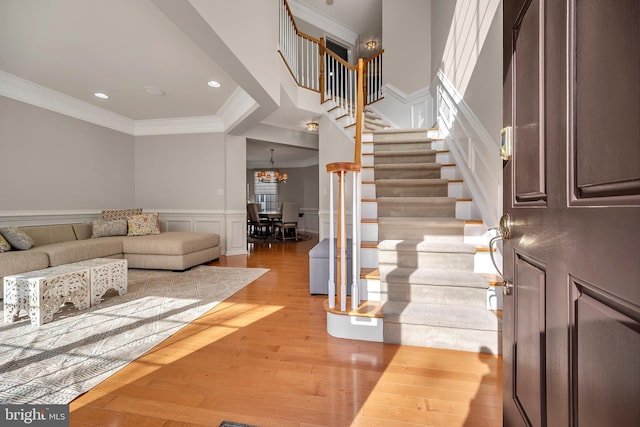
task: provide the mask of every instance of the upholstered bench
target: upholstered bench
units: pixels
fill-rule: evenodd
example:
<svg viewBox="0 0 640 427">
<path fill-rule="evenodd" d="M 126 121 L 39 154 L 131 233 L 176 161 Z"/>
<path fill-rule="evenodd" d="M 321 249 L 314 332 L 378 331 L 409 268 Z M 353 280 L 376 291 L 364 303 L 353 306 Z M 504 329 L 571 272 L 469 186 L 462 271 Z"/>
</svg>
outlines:
<svg viewBox="0 0 640 427">
<path fill-rule="evenodd" d="M 328 294 L 329 264 L 329 243 L 330 239 L 325 238 L 313 247 L 309 252 L 309 270 L 310 292 L 313 295 Z M 347 239 L 346 251 L 347 265 L 346 273 L 347 277 L 347 284 L 351 284 L 352 280 L 352 274 L 351 239 Z M 334 260 L 334 266 L 335 278 L 340 274 L 337 270 L 337 262 Z M 334 255 L 337 261 L 338 254 L 336 247 L 334 238 Z M 350 286 L 347 286 L 348 295 L 350 295 Z"/>
<path fill-rule="evenodd" d="M 184 270 L 192 266 L 204 263 L 220 257 L 220 239 L 219 234 L 195 232 L 165 232 L 160 234 L 141 236 L 131 236 L 122 239 L 124 259 L 127 259 L 129 268 L 156 269 Z"/>
</svg>

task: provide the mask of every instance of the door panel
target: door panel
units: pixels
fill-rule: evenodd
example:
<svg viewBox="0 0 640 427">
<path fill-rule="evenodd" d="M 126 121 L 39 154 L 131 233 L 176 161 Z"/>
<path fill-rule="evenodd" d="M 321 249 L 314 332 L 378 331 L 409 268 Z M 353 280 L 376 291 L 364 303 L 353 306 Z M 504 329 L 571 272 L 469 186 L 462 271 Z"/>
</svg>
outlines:
<svg viewBox="0 0 640 427">
<path fill-rule="evenodd" d="M 528 420 L 531 425 L 540 426 L 545 425 L 545 415 L 544 402 L 546 401 L 544 380 L 545 374 L 545 320 L 544 316 L 545 298 L 545 272 L 543 268 L 520 254 L 516 253 L 516 268 L 514 281 L 518 283 L 514 296 L 516 326 L 515 331 L 515 361 L 514 365 L 515 379 L 515 399 L 522 416 Z"/>
<path fill-rule="evenodd" d="M 504 30 L 504 126 L 514 126 L 513 155 L 503 165 L 504 206 L 511 218 L 511 236 L 503 245 L 505 279 L 513 281 L 513 293 L 505 297 L 503 314 L 504 426 L 640 426 L 640 258 L 638 254 L 640 239 L 640 1 L 632 0 L 609 2 L 602 0 L 514 0 L 503 2 Z"/>
<path fill-rule="evenodd" d="M 513 30 L 515 49 L 514 69 L 515 73 L 514 83 L 517 105 L 515 111 L 515 128 L 514 138 L 520 142 L 515 148 L 519 151 L 515 157 L 516 164 L 514 181 L 516 202 L 529 203 L 546 200 L 544 182 L 545 173 L 543 161 L 544 141 L 541 137 L 541 120 L 540 115 L 541 93 L 540 89 L 544 85 L 539 72 L 540 64 L 540 55 L 533 55 L 529 52 L 540 52 L 540 0 L 532 0 L 522 12 Z M 519 97 L 518 94 L 527 94 Z"/>
<path fill-rule="evenodd" d="M 576 41 L 572 43 L 574 64 L 573 71 L 575 83 L 571 90 L 574 97 L 575 138 L 572 162 L 575 169 L 576 199 L 629 194 L 640 195 L 640 149 L 635 142 L 640 131 L 640 88 L 637 82 L 640 78 L 640 35 L 637 31 L 640 20 L 640 3 L 636 0 L 617 0 L 611 3 L 595 0 L 582 0 L 575 3 L 572 17 L 575 27 Z M 603 164 L 616 164 L 615 168 L 602 167 Z M 618 103 L 620 99 L 636 100 L 632 102 Z M 619 26 L 627 31 L 610 31 Z M 602 201 L 589 201 L 590 204 L 602 204 Z"/>
<path fill-rule="evenodd" d="M 626 311 L 633 311 L 620 305 L 620 301 L 602 294 L 600 289 L 608 286 L 597 287 L 585 284 L 572 277 L 572 288 L 571 333 L 572 351 L 572 392 L 575 409 L 574 425 L 587 427 L 614 426 L 634 426 L 640 419 L 640 406 L 637 401 L 640 393 L 640 324 L 637 320 L 625 315 Z"/>
</svg>

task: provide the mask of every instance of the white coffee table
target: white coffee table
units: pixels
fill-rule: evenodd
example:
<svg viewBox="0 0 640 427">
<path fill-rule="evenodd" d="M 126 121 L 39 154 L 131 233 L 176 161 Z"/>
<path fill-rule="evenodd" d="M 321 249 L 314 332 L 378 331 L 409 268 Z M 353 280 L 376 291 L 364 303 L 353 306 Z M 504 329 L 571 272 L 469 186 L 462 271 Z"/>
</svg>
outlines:
<svg viewBox="0 0 640 427">
<path fill-rule="evenodd" d="M 127 259 L 98 258 L 70 264 L 67 265 L 69 266 L 81 269 L 86 268 L 90 269 L 90 301 L 91 307 L 102 302 L 102 298 L 108 290 L 113 289 L 117 291 L 120 296 L 127 294 L 128 277 L 127 272 Z"/>
<path fill-rule="evenodd" d="M 40 325 L 50 322 L 55 314 L 65 302 L 71 302 L 79 311 L 100 303 L 105 293 L 111 289 L 117 290 L 120 296 L 127 293 L 127 261 L 123 259 L 97 258 L 89 260 L 4 277 L 4 323 L 13 323 L 23 310 L 28 314 L 33 325 Z"/>
<path fill-rule="evenodd" d="M 28 313 L 32 325 L 40 325 L 50 322 L 63 303 L 70 302 L 79 310 L 89 308 L 90 302 L 89 294 L 90 288 L 90 273 L 88 268 L 81 269 L 64 265 L 4 277 L 4 323 L 13 323 L 22 310 Z"/>
</svg>

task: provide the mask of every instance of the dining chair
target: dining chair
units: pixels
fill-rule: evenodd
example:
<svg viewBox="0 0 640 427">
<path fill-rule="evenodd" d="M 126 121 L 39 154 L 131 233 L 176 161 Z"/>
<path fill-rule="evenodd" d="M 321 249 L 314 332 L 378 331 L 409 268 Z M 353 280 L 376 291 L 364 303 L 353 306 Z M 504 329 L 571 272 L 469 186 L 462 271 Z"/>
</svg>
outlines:
<svg viewBox="0 0 640 427">
<path fill-rule="evenodd" d="M 269 220 L 260 218 L 259 213 L 259 205 L 256 203 L 247 203 L 247 209 L 248 217 L 251 230 L 250 229 L 250 234 L 256 237 L 267 236 L 271 234 L 271 223 Z"/>
<path fill-rule="evenodd" d="M 284 241 L 287 237 L 286 230 L 293 230 L 293 235 L 296 241 L 298 237 L 297 229 L 299 216 L 299 204 L 296 202 L 286 202 L 282 204 L 281 211 L 281 219 L 274 221 L 274 230 L 276 235 L 281 234 L 281 239 Z"/>
</svg>

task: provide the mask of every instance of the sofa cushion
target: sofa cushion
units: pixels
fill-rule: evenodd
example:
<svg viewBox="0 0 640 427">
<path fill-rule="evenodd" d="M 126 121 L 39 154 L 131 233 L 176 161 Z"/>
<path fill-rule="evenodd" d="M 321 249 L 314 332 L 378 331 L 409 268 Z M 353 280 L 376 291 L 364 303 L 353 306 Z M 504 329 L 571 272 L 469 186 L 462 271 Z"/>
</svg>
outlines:
<svg viewBox="0 0 640 427">
<path fill-rule="evenodd" d="M 37 270 L 49 267 L 49 260 L 47 254 L 33 250 L 29 250 L 27 251 L 15 251 L 4 253 L 0 256 L 0 278 L 7 276 L 25 272 Z"/>
<path fill-rule="evenodd" d="M 31 237 L 36 247 L 50 244 L 76 240 L 75 233 L 71 224 L 58 224 L 54 225 L 30 226 L 19 227 L 19 229 Z"/>
<path fill-rule="evenodd" d="M 102 210 L 102 219 L 107 221 L 121 219 L 126 219 L 128 216 L 141 214 L 143 210 L 142 208 L 134 208 L 130 209 L 124 209 Z"/>
<path fill-rule="evenodd" d="M 34 244 L 34 240 L 28 235 L 22 231 L 14 227 L 4 227 L 0 228 L 0 232 L 3 236 L 9 243 L 13 247 L 17 249 L 24 250 L 30 249 Z"/>
<path fill-rule="evenodd" d="M 63 242 L 34 248 L 33 251 L 42 252 L 48 254 L 50 266 L 54 266 L 76 262 L 95 258 L 106 257 L 110 257 L 122 254 L 122 241 L 123 237 L 105 237 L 98 239 L 77 240 L 70 242 Z"/>
<path fill-rule="evenodd" d="M 149 213 L 147 214 L 142 214 L 129 216 L 127 219 L 128 227 L 127 236 L 140 236 L 160 234 L 159 217 L 158 213 Z"/>
<path fill-rule="evenodd" d="M 218 234 L 197 232 L 165 232 L 160 234 L 143 236 L 135 236 L 122 239 L 123 251 L 126 254 L 146 254 L 169 255 L 181 255 L 219 246 L 220 242 L 220 238 Z"/>
<path fill-rule="evenodd" d="M 92 223 L 92 237 L 94 238 L 110 236 L 123 236 L 127 235 L 127 220 L 123 219 L 116 220 L 109 221 L 101 220 L 94 220 Z"/>
<path fill-rule="evenodd" d="M 0 253 L 7 252 L 11 250 L 11 246 L 7 240 L 0 234 Z"/>
<path fill-rule="evenodd" d="M 92 228 L 93 228 L 91 223 L 80 223 L 76 224 L 73 224 L 73 229 L 75 233 L 77 241 L 78 240 L 83 240 L 91 238 L 92 234 Z"/>
</svg>

